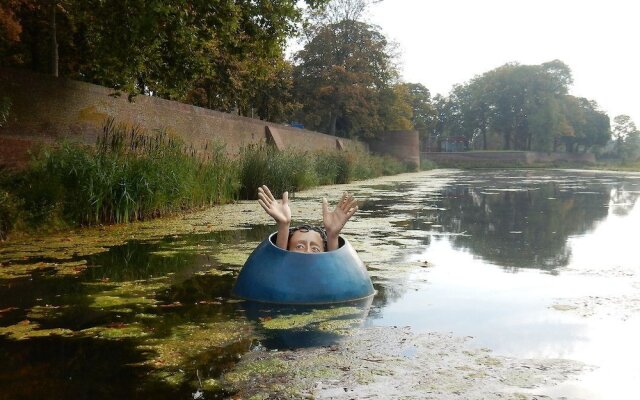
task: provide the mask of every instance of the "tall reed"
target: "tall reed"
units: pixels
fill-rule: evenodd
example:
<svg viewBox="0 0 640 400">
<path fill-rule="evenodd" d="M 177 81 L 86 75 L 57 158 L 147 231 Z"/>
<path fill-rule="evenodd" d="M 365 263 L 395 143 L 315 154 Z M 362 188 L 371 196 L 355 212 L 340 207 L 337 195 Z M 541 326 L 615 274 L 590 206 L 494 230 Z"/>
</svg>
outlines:
<svg viewBox="0 0 640 400">
<path fill-rule="evenodd" d="M 314 167 L 315 157 L 310 153 L 302 151 L 293 150 L 279 151 L 272 146 L 263 144 L 254 144 L 242 148 L 239 159 L 240 193 L 240 197 L 244 199 L 255 199 L 257 195 L 256 190 L 261 185 L 267 185 L 276 196 L 280 196 L 285 191 L 293 192 L 312 187 L 318 184 L 318 178 Z"/>
<path fill-rule="evenodd" d="M 126 222 L 156 217 L 189 209 L 228 202 L 238 198 L 255 200 L 257 188 L 266 183 L 278 197 L 285 191 L 294 192 L 322 184 L 340 184 L 381 175 L 405 172 L 409 166 L 388 157 L 377 157 L 360 148 L 343 151 L 323 151 L 314 153 L 290 149 L 279 151 L 270 145 L 256 144 L 244 147 L 237 158 L 227 157 L 223 143 L 210 143 L 198 151 L 162 130 L 149 133 L 135 126 L 127 126 L 107 120 L 95 146 L 64 142 L 42 148 L 25 171 L 15 174 L 0 173 L 0 241 L 16 225 L 24 229 Z"/>
<path fill-rule="evenodd" d="M 126 222 L 153 217 L 191 208 L 226 202 L 233 199 L 237 190 L 237 174 L 233 162 L 226 157 L 223 146 L 213 144 L 200 153 L 163 131 L 158 131 L 148 134 L 139 128 L 116 124 L 109 120 L 106 124 L 94 148 L 75 143 L 64 142 L 55 147 L 46 149 L 35 158 L 23 180 L 37 187 L 37 193 L 21 193 L 28 205 L 36 211 L 31 219 L 38 220 L 56 215 L 73 224 L 86 224 Z"/>
</svg>

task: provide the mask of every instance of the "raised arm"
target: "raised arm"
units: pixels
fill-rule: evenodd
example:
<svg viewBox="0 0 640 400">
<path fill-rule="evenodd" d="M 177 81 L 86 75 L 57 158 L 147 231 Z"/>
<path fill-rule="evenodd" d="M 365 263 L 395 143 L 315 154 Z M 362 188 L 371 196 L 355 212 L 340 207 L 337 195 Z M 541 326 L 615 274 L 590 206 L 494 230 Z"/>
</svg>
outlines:
<svg viewBox="0 0 640 400">
<path fill-rule="evenodd" d="M 338 238 L 341 231 L 345 224 L 358 209 L 357 202 L 351 194 L 345 192 L 334 210 L 330 211 L 326 198 L 323 198 L 323 219 L 324 227 L 327 233 L 327 248 L 329 251 L 337 249 L 339 244 Z"/>
<path fill-rule="evenodd" d="M 288 242 L 289 229 L 291 221 L 291 211 L 288 202 L 288 192 L 284 192 L 280 203 L 276 200 L 266 185 L 258 188 L 258 202 L 262 207 L 275 221 L 277 225 L 277 236 L 276 245 L 281 248 L 287 250 Z"/>
</svg>

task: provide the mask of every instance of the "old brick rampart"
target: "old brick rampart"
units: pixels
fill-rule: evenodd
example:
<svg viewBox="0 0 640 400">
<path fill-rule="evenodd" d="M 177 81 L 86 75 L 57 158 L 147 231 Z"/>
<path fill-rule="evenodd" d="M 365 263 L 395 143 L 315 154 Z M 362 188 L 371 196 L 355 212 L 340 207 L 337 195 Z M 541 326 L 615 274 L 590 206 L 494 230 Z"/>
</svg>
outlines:
<svg viewBox="0 0 640 400">
<path fill-rule="evenodd" d="M 369 147 L 372 152 L 383 155 L 390 155 L 402 161 L 414 164 L 418 168 L 420 164 L 420 155 L 419 136 L 418 131 L 388 131 L 376 139 L 369 142 Z"/>
<path fill-rule="evenodd" d="M 113 90 L 92 84 L 12 69 L 0 69 L 0 97 L 8 96 L 12 103 L 8 121 L 0 130 L 0 164 L 19 167 L 27 158 L 27 152 L 34 144 L 54 141 L 64 138 L 93 145 L 107 117 L 113 117 L 116 122 L 137 125 L 147 130 L 164 129 L 170 134 L 179 136 L 197 149 L 204 148 L 205 144 L 214 140 L 225 143 L 228 154 L 234 154 L 244 145 L 267 141 L 267 126 L 271 128 L 271 138 L 279 148 L 296 148 L 304 150 L 337 149 L 352 146 L 354 142 L 316 132 L 215 111 L 149 96 L 137 96 L 131 103 L 126 96 L 114 96 Z"/>
<path fill-rule="evenodd" d="M 430 160 L 442 166 L 473 165 L 501 166 L 528 165 L 544 164 L 556 162 L 595 163 L 595 156 L 591 153 L 551 153 L 524 151 L 470 151 L 466 152 L 422 152 L 420 157 L 424 160 Z"/>
</svg>

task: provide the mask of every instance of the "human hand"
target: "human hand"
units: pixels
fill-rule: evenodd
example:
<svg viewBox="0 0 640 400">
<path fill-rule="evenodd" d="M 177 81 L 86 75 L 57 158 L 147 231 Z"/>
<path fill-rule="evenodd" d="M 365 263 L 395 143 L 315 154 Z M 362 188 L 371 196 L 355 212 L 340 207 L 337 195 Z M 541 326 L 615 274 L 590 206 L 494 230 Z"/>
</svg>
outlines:
<svg viewBox="0 0 640 400">
<path fill-rule="evenodd" d="M 351 194 L 344 192 L 334 211 L 330 211 L 326 198 L 323 198 L 323 219 L 324 227 L 327 233 L 328 245 L 328 249 L 331 250 L 337 249 L 338 245 L 338 237 L 342 229 L 346 223 L 354 214 L 358 210 L 357 201 Z"/>
<path fill-rule="evenodd" d="M 265 185 L 258 188 L 258 202 L 267 213 L 275 220 L 278 225 L 286 224 L 288 226 L 291 221 L 291 211 L 288 202 L 288 192 L 284 192 L 280 204 L 274 197 L 267 186 Z"/>
</svg>

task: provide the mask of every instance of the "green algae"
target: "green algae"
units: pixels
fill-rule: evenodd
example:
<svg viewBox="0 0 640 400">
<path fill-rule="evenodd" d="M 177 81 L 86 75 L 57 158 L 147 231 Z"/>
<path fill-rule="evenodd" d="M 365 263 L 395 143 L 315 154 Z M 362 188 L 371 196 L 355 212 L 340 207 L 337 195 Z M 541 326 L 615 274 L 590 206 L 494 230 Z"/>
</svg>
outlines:
<svg viewBox="0 0 640 400">
<path fill-rule="evenodd" d="M 229 245 L 220 249 L 214 254 L 211 255 L 215 260 L 223 264 L 235 266 L 243 266 L 249 256 L 259 243 L 257 242 L 245 242 L 247 243 Z"/>
<path fill-rule="evenodd" d="M 217 379 L 210 378 L 202 381 L 202 389 L 208 391 L 217 391 L 221 390 L 223 386 L 219 379 Z"/>
<path fill-rule="evenodd" d="M 187 378 L 187 376 L 184 371 L 176 370 L 172 371 L 158 371 L 154 372 L 153 377 L 166 383 L 170 385 L 175 387 L 179 386 L 185 382 Z"/>
<path fill-rule="evenodd" d="M 335 319 L 351 316 L 358 318 L 361 316 L 362 310 L 355 307 L 337 307 L 339 308 L 321 309 L 315 310 L 309 313 L 299 314 L 282 315 L 274 318 L 269 318 L 261 320 L 262 327 L 269 330 L 296 329 L 305 328 L 317 325 L 324 330 L 331 330 L 334 328 L 340 331 L 344 330 L 346 326 L 354 323 L 353 319 L 342 322 L 336 322 Z"/>
<path fill-rule="evenodd" d="M 147 360 L 143 364 L 154 369 L 151 375 L 156 379 L 164 381 L 172 385 L 180 385 L 188 379 L 184 369 L 188 366 L 188 362 L 199 355 L 211 350 L 220 349 L 253 336 L 251 324 L 244 321 L 226 321 L 220 322 L 195 324 L 195 323 L 180 325 L 173 328 L 169 336 L 158 338 L 151 337 L 146 339 L 137 347 L 147 355 Z"/>
<path fill-rule="evenodd" d="M 154 304 L 155 301 L 146 297 L 125 297 L 117 296 L 101 295 L 97 295 L 92 297 L 92 303 L 88 306 L 100 309 L 120 307 L 127 305 L 135 306 L 147 304 Z M 132 309 L 126 308 L 120 308 L 119 311 L 127 311 L 131 313 Z"/>
<path fill-rule="evenodd" d="M 150 353 L 151 357 L 146 364 L 159 367 L 178 367 L 186 360 L 208 349 L 215 348 L 220 348 L 250 336 L 252 331 L 249 323 L 242 321 L 226 321 L 209 323 L 180 325 L 173 328 L 169 336 L 160 338 L 152 338 L 146 341 L 140 348 Z"/>
<path fill-rule="evenodd" d="M 234 271 L 226 270 L 220 268 L 227 267 L 229 266 L 216 266 L 210 268 L 206 270 L 195 272 L 194 276 L 195 275 L 200 276 L 225 276 L 234 275 Z"/>
<path fill-rule="evenodd" d="M 25 320 L 13 325 L 5 327 L 0 327 L 0 336 L 5 336 L 10 339 L 15 340 L 24 340 L 41 337 L 56 336 L 73 336 L 74 332 L 68 329 L 59 328 L 41 329 L 39 324 L 28 320 Z"/>
<path fill-rule="evenodd" d="M 89 306 L 93 308 L 104 309 L 113 309 L 115 308 L 128 309 L 130 313 L 134 307 L 148 306 L 157 304 L 158 302 L 155 298 L 156 293 L 162 290 L 170 287 L 169 277 L 166 276 L 157 278 L 151 278 L 144 280 L 140 280 L 120 282 L 86 282 L 85 285 L 94 289 L 103 289 L 102 291 L 88 295 L 91 302 Z"/>
<path fill-rule="evenodd" d="M 67 310 L 69 309 L 69 306 L 60 306 L 46 305 L 42 306 L 38 305 L 31 308 L 27 314 L 28 319 L 33 320 L 51 319 L 59 317 Z"/>
<path fill-rule="evenodd" d="M 87 268 L 87 264 L 86 260 L 80 260 L 78 261 L 42 262 L 42 261 L 31 263 L 22 263 L 14 264 L 10 263 L 4 264 L 0 264 L 0 279 L 8 280 L 29 277 L 34 273 L 39 272 L 45 272 L 61 276 L 71 276 L 80 274 Z"/>
<path fill-rule="evenodd" d="M 373 328 L 358 328 L 337 345 L 323 348 L 308 349 L 304 351 L 254 352 L 245 355 L 236 368 L 225 375 L 230 381 L 222 380 L 237 390 L 239 398 L 248 398 L 255 394 L 269 393 L 272 398 L 299 398 L 305 396 L 328 398 L 473 398 L 493 399 L 513 398 L 524 389 L 562 381 L 584 369 L 580 363 L 563 360 L 527 360 L 488 355 L 486 350 L 471 348 L 464 339 L 437 333 L 415 333 L 406 328 L 377 327 Z M 401 355 L 408 345 L 416 348 L 416 355 L 409 357 Z M 286 392 L 280 387 L 286 383 L 291 389 Z"/>
<path fill-rule="evenodd" d="M 113 340 L 129 338 L 141 338 L 150 334 L 147 328 L 146 328 L 140 324 L 135 323 L 131 324 L 124 324 L 112 326 L 101 326 L 89 328 L 81 331 L 78 333 L 87 336 Z"/>
<path fill-rule="evenodd" d="M 253 362 L 242 364 L 241 366 L 233 371 L 224 374 L 224 380 L 226 384 L 237 385 L 241 383 L 245 383 L 254 379 L 260 379 L 261 376 L 268 375 L 281 374 L 289 371 L 286 360 L 274 359 L 259 359 Z"/>
</svg>

